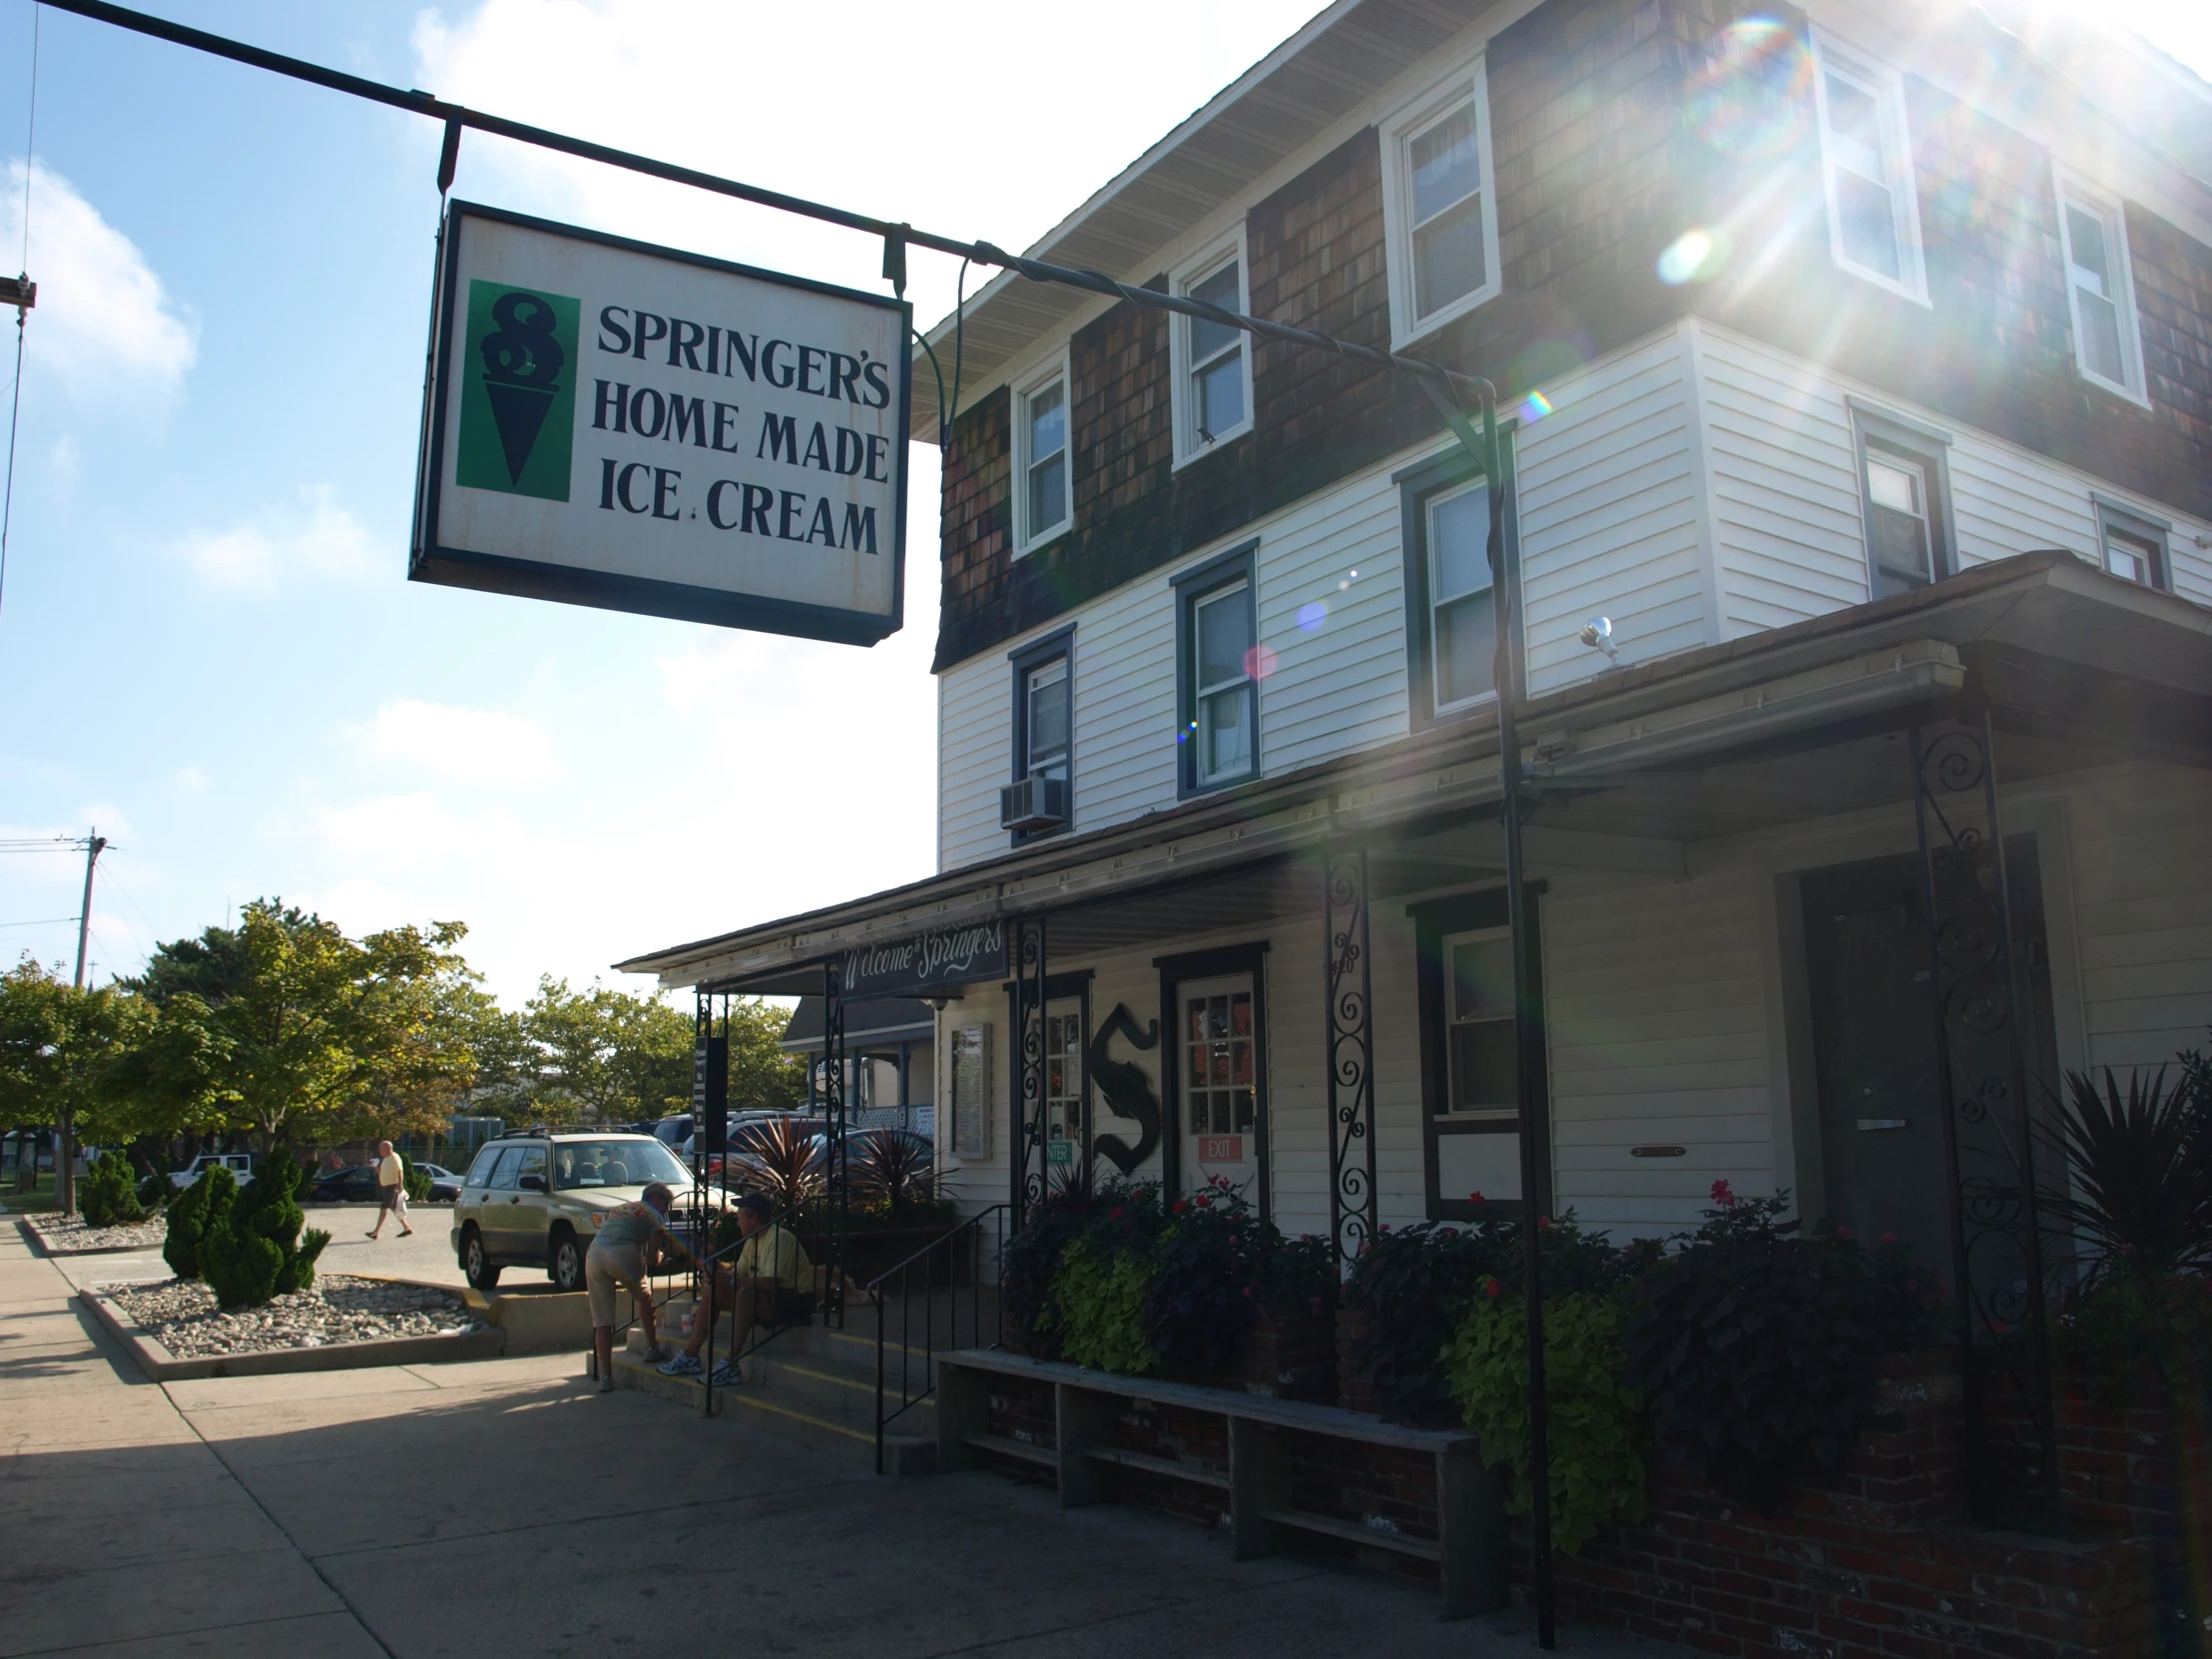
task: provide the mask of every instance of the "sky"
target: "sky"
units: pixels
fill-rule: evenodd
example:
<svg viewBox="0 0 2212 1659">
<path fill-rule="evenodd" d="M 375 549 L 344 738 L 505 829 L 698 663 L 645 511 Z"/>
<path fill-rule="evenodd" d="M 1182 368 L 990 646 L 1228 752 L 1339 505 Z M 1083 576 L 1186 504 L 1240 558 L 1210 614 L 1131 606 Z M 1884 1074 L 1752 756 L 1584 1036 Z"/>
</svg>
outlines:
<svg viewBox="0 0 2212 1659">
<path fill-rule="evenodd" d="M 155 942 L 192 934 L 261 895 L 313 907 L 355 933 L 407 921 L 464 920 L 469 958 L 514 1003 L 546 972 L 584 982 L 624 957 L 913 880 L 934 869 L 936 454 L 911 448 L 907 627 L 867 650 L 410 584 L 404 578 L 437 203 L 435 124 L 47 10 L 37 20 L 35 140 L 31 142 L 32 0 L 0 0 L 0 269 L 25 260 L 41 290 L 28 326 L 12 527 L 0 611 L 0 956 L 73 964 L 83 853 L 13 842 L 105 834 L 89 951 L 97 980 L 136 971 Z M 481 109 L 943 233 L 1024 247 L 1312 14 L 1318 0 L 1122 0 L 1110 30 L 1085 11 L 1009 0 L 810 7 L 713 0 L 487 0 L 479 6 L 238 0 L 144 0 L 163 16 Z M 468 134 L 456 196 L 878 291 L 878 242 Z M 2101 7 L 2212 76 L 2212 6 L 2119 0 Z M 909 293 L 924 325 L 950 309 L 957 264 L 915 252 Z"/>
</svg>

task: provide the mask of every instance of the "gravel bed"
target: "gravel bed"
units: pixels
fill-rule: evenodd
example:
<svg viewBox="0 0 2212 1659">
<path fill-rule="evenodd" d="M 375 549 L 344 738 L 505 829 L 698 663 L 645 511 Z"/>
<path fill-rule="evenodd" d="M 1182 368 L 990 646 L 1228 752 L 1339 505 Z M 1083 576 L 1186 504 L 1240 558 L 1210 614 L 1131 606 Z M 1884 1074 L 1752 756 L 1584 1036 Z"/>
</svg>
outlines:
<svg viewBox="0 0 2212 1659">
<path fill-rule="evenodd" d="M 122 1249 L 158 1249 L 166 1242 L 167 1219 L 158 1216 L 138 1223 L 106 1228 L 89 1227 L 80 1216 L 28 1215 L 23 1218 L 51 1255 Z"/>
<path fill-rule="evenodd" d="M 102 1286 L 121 1310 L 177 1357 L 188 1358 L 305 1348 L 377 1340 L 438 1335 L 470 1329 L 478 1322 L 457 1295 L 426 1287 L 391 1284 L 336 1275 L 318 1278 L 308 1290 L 277 1298 L 264 1307 L 227 1312 L 220 1309 L 213 1291 L 199 1281 L 170 1280 L 162 1283 Z"/>
</svg>

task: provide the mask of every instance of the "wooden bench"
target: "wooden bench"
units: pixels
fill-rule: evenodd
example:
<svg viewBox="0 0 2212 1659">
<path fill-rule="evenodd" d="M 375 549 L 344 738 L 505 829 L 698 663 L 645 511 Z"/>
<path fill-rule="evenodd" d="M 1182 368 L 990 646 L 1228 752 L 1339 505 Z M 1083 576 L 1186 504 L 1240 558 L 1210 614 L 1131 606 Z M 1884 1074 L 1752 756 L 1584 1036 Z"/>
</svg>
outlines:
<svg viewBox="0 0 2212 1659">
<path fill-rule="evenodd" d="M 972 1467 L 983 1452 L 1051 1470 L 1063 1509 L 1107 1501 L 1114 1496 L 1114 1470 L 1125 1469 L 1195 1484 L 1225 1494 L 1234 1557 L 1247 1559 L 1278 1552 L 1299 1532 L 1435 1562 L 1445 1620 L 1501 1608 L 1509 1597 L 1509 1533 L 1500 1495 L 1472 1434 L 1408 1428 L 1341 1408 L 1101 1372 L 992 1351 L 968 1350 L 939 1356 L 937 1396 L 938 1468 Z M 1428 1455 L 1433 1463 L 1438 1536 L 1430 1540 L 1297 1507 L 1293 1493 L 1291 1433 L 1312 1435 Z M 1126 1400 L 1224 1417 L 1229 1468 L 1163 1457 L 1114 1445 L 1114 1418 Z M 1051 1386 L 1054 1404 L 1054 1446 L 990 1432 L 989 1392 L 999 1379 Z"/>
</svg>

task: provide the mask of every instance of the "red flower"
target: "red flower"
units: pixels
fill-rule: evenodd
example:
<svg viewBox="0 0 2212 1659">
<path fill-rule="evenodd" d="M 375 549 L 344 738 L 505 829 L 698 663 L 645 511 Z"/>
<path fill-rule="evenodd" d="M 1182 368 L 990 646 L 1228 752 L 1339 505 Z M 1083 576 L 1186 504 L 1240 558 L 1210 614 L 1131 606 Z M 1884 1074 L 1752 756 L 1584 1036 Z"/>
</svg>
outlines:
<svg viewBox="0 0 2212 1659">
<path fill-rule="evenodd" d="M 1882 1239 L 1883 1244 L 1888 1245 L 1895 1245 L 1899 1242 L 1898 1237 L 1894 1232 L 1884 1232 Z"/>
<path fill-rule="evenodd" d="M 1715 1204 L 1721 1207 L 1732 1207 L 1738 1202 L 1726 1178 L 1715 1180 L 1710 1190 L 1710 1195 Z"/>
<path fill-rule="evenodd" d="M 1189 1207 L 1188 1203 L 1184 1201 L 1179 1200 L 1172 1206 L 1172 1213 L 1177 1214 L 1185 1213 Z"/>
<path fill-rule="evenodd" d="M 1538 1216 L 1536 1224 L 1537 1230 L 1541 1232 L 1549 1229 L 1551 1225 L 1551 1219 L 1547 1216 Z"/>
<path fill-rule="evenodd" d="M 1202 1193 L 1194 1200 L 1198 1207 L 1203 1208 L 1209 1208 L 1212 1201 L 1210 1195 Z"/>
<path fill-rule="evenodd" d="M 1851 1229 L 1847 1226 L 1839 1226 L 1836 1230 L 1836 1238 L 1847 1241 L 1852 1238 Z"/>
<path fill-rule="evenodd" d="M 1469 1194 L 1469 1203 L 1480 1205 L 1486 1202 L 1484 1196 L 1480 1190 L 1475 1190 Z"/>
<path fill-rule="evenodd" d="M 1109 1211 L 1109 1219 L 1116 1220 L 1120 1219 L 1123 1214 L 1123 1208 L 1117 1207 Z"/>
<path fill-rule="evenodd" d="M 1486 1297 L 1494 1299 L 1501 1295 L 1502 1289 L 1500 1281 L 1494 1277 L 1485 1279 L 1484 1290 Z"/>
</svg>

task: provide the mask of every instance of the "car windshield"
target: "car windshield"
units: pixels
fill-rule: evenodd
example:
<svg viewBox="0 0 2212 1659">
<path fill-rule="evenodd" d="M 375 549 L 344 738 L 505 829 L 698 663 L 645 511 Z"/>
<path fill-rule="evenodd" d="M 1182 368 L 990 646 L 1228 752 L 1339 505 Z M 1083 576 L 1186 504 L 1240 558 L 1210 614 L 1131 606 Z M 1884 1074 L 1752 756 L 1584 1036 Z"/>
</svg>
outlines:
<svg viewBox="0 0 2212 1659">
<path fill-rule="evenodd" d="M 658 1141 L 642 1138 L 559 1142 L 554 1148 L 555 1186 L 560 1189 L 645 1185 L 656 1181 L 676 1185 L 689 1185 L 690 1177 L 683 1165 Z"/>
</svg>

